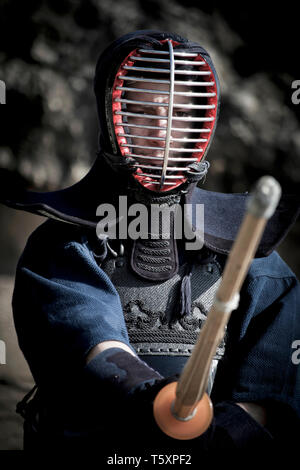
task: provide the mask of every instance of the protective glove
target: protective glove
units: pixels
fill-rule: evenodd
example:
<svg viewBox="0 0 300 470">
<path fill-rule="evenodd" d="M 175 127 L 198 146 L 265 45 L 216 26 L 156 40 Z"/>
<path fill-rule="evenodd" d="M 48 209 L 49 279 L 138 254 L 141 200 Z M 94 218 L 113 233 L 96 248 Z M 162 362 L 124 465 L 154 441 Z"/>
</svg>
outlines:
<svg viewBox="0 0 300 470">
<path fill-rule="evenodd" d="M 96 390 L 101 391 L 102 417 L 114 425 L 113 441 L 120 448 L 125 438 L 127 450 L 129 443 L 125 437 L 131 436 L 129 441 L 143 446 L 147 445 L 161 449 L 173 447 L 185 449 L 188 441 L 179 441 L 166 436 L 156 425 L 153 415 L 153 402 L 160 389 L 168 383 L 176 381 L 179 377 L 172 377 L 164 378 L 137 357 L 119 348 L 111 348 L 97 355 L 85 368 L 86 379 L 90 389 Z M 266 429 L 257 422 L 244 410 L 233 402 L 226 401 L 215 404 L 213 421 L 208 429 L 203 435 L 188 442 L 188 447 L 210 452 L 216 450 L 257 450 L 273 444 L 273 437 Z M 110 439 L 108 431 L 107 436 Z M 107 414 L 105 410 L 109 410 Z"/>
</svg>

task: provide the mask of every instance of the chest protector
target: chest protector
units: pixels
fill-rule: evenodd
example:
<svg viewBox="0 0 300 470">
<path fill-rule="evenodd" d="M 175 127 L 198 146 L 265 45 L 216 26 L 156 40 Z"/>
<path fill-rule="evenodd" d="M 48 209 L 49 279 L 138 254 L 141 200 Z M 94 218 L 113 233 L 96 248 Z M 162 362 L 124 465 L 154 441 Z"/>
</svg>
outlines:
<svg viewBox="0 0 300 470">
<path fill-rule="evenodd" d="M 100 266 L 111 279 L 119 294 L 123 308 L 127 328 L 131 344 L 140 358 L 164 375 L 179 373 L 190 355 L 212 304 L 221 279 L 221 265 L 213 258 L 206 264 L 195 264 L 191 267 L 186 263 L 179 266 L 178 272 L 171 278 L 160 282 L 143 279 L 131 270 L 129 257 L 125 254 L 114 258 L 108 257 Z M 183 316 L 175 315 L 178 308 L 181 284 L 187 270 L 190 270 L 191 299 L 191 310 L 189 314 Z M 210 392 L 212 387 L 218 363 L 224 354 L 225 348 L 225 339 L 218 348 L 211 367 L 208 390 Z"/>
</svg>

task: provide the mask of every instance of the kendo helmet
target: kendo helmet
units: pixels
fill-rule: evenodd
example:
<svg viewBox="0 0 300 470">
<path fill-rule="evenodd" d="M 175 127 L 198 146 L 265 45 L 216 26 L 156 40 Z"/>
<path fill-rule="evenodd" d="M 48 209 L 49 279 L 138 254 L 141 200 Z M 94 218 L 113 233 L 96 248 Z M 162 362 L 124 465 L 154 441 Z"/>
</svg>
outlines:
<svg viewBox="0 0 300 470">
<path fill-rule="evenodd" d="M 109 162 L 115 169 L 130 168 L 131 176 L 142 188 L 158 193 L 164 193 L 183 187 L 197 172 L 199 163 L 204 161 L 216 127 L 219 108 L 219 81 L 209 54 L 199 45 L 173 33 L 159 31 L 143 30 L 125 35 L 114 42 L 101 54 L 97 64 L 94 85 L 97 102 L 100 125 L 100 142 L 101 150 Z"/>
</svg>

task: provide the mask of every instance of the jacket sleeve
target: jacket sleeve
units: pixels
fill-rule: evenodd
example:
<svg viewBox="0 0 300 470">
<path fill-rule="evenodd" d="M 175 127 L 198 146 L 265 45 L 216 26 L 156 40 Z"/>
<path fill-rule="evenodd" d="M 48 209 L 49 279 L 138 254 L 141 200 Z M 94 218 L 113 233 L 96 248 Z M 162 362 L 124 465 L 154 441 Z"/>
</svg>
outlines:
<svg viewBox="0 0 300 470">
<path fill-rule="evenodd" d="M 107 340 L 117 340 L 129 345 L 129 340 L 118 293 L 108 277 L 95 261 L 94 257 L 81 233 L 71 226 L 66 227 L 62 224 L 50 221 L 42 225 L 30 238 L 18 264 L 13 299 L 13 313 L 20 346 L 30 366 L 35 379 L 39 384 L 44 374 L 45 381 L 50 381 L 51 374 L 55 377 L 74 367 L 82 368 L 88 351 L 99 342 Z"/>
<path fill-rule="evenodd" d="M 274 435 L 281 432 L 288 434 L 286 430 L 299 426 L 300 410 L 300 369 L 293 359 L 293 345 L 300 337 L 300 319 L 299 315 L 300 295 L 299 281 L 275 251 L 266 259 L 257 259 L 253 263 L 241 293 L 240 307 L 232 313 L 227 332 L 226 349 L 224 359 L 220 362 L 215 381 L 212 396 L 215 401 L 230 400 L 237 402 L 259 402 L 269 410 L 269 425 Z"/>
</svg>

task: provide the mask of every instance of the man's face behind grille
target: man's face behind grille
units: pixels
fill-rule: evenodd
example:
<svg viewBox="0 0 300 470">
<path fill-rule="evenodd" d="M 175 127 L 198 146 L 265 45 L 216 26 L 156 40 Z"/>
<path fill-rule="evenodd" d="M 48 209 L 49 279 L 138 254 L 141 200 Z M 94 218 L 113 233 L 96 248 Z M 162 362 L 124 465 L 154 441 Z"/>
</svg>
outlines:
<svg viewBox="0 0 300 470">
<path fill-rule="evenodd" d="M 133 153 L 141 155 L 138 161 L 142 164 L 161 167 L 164 155 L 164 151 L 166 138 L 169 102 L 168 85 L 162 84 L 155 84 L 148 83 L 147 87 L 151 92 L 145 91 L 145 85 L 137 82 L 132 84 L 132 87 L 141 91 L 126 91 L 124 98 L 132 103 L 126 103 L 127 111 L 132 115 L 127 117 L 129 126 L 126 131 L 130 143 L 129 147 Z M 186 97 L 186 88 L 182 86 L 175 86 L 175 93 L 181 93 L 180 95 L 174 94 L 174 102 L 168 167 L 182 166 L 179 161 L 171 160 L 185 156 L 184 154 L 171 149 L 188 148 L 189 146 L 188 138 L 192 135 L 188 130 L 190 126 L 188 122 L 175 119 L 178 117 L 187 117 L 191 116 L 193 112 L 179 105 L 187 105 L 193 103 L 192 98 Z M 153 115 L 155 119 L 146 116 Z M 196 160 L 189 156 L 191 161 Z M 145 156 L 148 158 L 141 158 Z"/>
</svg>

